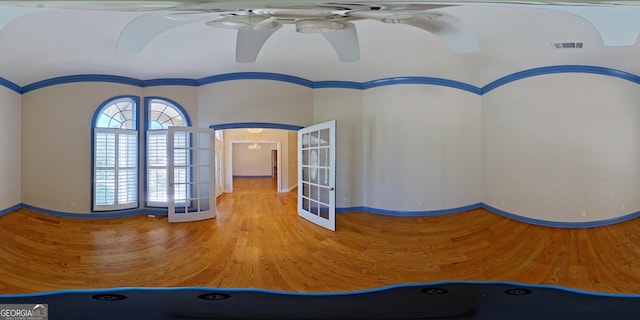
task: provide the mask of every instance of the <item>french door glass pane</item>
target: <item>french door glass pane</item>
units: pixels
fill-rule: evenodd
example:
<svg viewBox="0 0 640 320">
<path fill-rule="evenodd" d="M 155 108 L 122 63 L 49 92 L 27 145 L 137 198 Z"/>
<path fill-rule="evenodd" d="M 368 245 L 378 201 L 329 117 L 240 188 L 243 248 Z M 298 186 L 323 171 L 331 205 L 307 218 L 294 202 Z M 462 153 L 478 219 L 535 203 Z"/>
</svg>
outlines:
<svg viewBox="0 0 640 320">
<path fill-rule="evenodd" d="M 330 138 L 330 130 L 328 129 L 322 129 L 321 131 L 320 129 L 319 140 L 319 145 L 322 146 L 329 146 Z"/>
<path fill-rule="evenodd" d="M 330 152 L 329 148 L 321 148 L 319 150 L 318 165 L 324 167 L 328 167 L 330 162 L 329 156 L 329 152 Z"/>
<path fill-rule="evenodd" d="M 320 187 L 319 190 L 319 201 L 325 204 L 329 204 L 330 190 L 329 188 Z"/>
<path fill-rule="evenodd" d="M 317 147 L 318 145 L 319 136 L 317 131 L 312 131 L 314 132 L 311 132 L 310 142 L 310 146 L 313 147 Z"/>
<path fill-rule="evenodd" d="M 304 148 L 308 148 L 310 145 L 310 135 L 307 133 L 302 135 L 302 147 Z"/>
<path fill-rule="evenodd" d="M 325 219 L 329 219 L 329 206 L 325 204 L 319 204 L 319 216 Z"/>
<path fill-rule="evenodd" d="M 202 167 L 198 167 L 198 171 L 197 174 L 199 178 L 198 180 L 201 182 L 209 183 L 210 178 L 211 174 L 211 168 L 207 166 L 200 166 Z"/>
<path fill-rule="evenodd" d="M 201 198 L 199 199 L 198 200 L 198 207 L 199 211 L 206 211 L 210 210 L 210 202 L 211 202 L 210 198 Z"/>
</svg>

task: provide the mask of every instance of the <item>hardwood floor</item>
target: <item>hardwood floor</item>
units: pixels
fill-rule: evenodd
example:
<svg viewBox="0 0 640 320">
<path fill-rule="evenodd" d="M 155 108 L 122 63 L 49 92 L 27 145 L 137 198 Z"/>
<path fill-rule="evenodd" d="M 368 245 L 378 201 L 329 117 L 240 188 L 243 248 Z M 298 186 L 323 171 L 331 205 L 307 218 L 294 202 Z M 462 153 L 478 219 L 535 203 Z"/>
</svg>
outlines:
<svg viewBox="0 0 640 320">
<path fill-rule="evenodd" d="M 325 230 L 296 216 L 296 193 L 276 194 L 272 179 L 237 179 L 234 183 L 235 193 L 222 195 L 218 201 L 218 217 L 213 220 L 169 225 L 166 218 L 141 216 L 102 220 L 69 219 L 35 213 L 24 209 L 0 217 L 0 293 L 28 293 L 66 289 L 126 287 L 167 287 L 190 286 L 234 288 L 255 288 L 294 292 L 337 292 L 376 288 L 389 285 L 449 280 L 500 281 L 555 285 L 595 292 L 640 294 L 640 219 L 609 226 L 586 229 L 560 229 L 535 226 L 508 219 L 480 209 L 462 213 L 433 217 L 393 217 L 363 213 L 338 214 L 336 233 Z"/>
</svg>

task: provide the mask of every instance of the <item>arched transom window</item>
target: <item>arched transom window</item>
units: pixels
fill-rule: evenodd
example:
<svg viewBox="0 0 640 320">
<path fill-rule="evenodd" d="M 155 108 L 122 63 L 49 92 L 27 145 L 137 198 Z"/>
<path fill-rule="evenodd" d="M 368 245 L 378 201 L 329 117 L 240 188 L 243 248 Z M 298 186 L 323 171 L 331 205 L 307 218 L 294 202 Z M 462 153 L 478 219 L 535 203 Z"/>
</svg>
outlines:
<svg viewBox="0 0 640 320">
<path fill-rule="evenodd" d="M 136 110 L 135 102 L 130 98 L 123 98 L 111 102 L 103 107 L 100 112 L 95 125 L 96 128 L 111 128 L 135 130 L 136 128 L 136 119 L 135 114 Z"/>
<path fill-rule="evenodd" d="M 169 102 L 157 99 L 152 99 L 149 103 L 149 130 L 167 129 L 172 126 L 188 126 L 182 111 L 181 111 Z"/>
</svg>

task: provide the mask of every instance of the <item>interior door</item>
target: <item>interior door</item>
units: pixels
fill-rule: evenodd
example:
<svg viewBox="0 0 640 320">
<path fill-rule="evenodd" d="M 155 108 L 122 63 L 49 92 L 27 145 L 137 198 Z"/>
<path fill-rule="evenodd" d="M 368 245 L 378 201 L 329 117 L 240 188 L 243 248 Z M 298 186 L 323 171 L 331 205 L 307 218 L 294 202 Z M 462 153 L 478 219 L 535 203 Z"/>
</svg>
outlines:
<svg viewBox="0 0 640 320">
<path fill-rule="evenodd" d="M 210 129 L 187 127 L 169 127 L 167 143 L 168 147 L 168 179 L 169 183 L 168 194 L 168 216 L 169 222 L 185 222 L 216 218 L 215 203 L 215 171 L 213 167 L 215 154 L 214 149 L 214 130 Z"/>
<path fill-rule="evenodd" d="M 325 228 L 335 231 L 335 168 L 336 154 L 335 150 L 336 120 L 314 125 L 303 129 L 298 132 L 298 213 L 302 217 Z"/>
</svg>

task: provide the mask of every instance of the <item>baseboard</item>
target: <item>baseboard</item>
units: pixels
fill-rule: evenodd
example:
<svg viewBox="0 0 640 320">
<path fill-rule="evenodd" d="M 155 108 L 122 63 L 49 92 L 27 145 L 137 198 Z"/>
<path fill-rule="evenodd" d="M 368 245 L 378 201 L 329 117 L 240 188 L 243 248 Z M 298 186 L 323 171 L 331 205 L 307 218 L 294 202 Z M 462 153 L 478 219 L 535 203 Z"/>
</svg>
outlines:
<svg viewBox="0 0 640 320">
<path fill-rule="evenodd" d="M 425 211 L 399 211 L 395 210 L 381 209 L 370 207 L 362 206 L 350 207 L 336 208 L 336 213 L 343 213 L 360 211 L 370 213 L 385 215 L 395 216 L 410 217 L 433 216 L 462 212 L 470 210 L 477 209 L 482 207 L 482 203 L 476 203 L 470 205 L 448 209 L 433 210 Z"/>
<path fill-rule="evenodd" d="M 20 203 L 18 204 L 17 204 L 8 208 L 0 210 L 0 216 L 1 216 L 8 213 L 15 211 L 22 207 L 22 204 Z"/>
<path fill-rule="evenodd" d="M 336 213 L 362 212 L 392 216 L 407 217 L 433 216 L 457 213 L 481 208 L 498 215 L 525 223 L 548 227 L 561 228 L 590 228 L 611 225 L 640 217 L 640 211 L 614 218 L 594 221 L 578 222 L 572 222 L 552 221 L 530 218 L 511 213 L 491 206 L 482 202 L 456 208 L 426 211 L 401 211 L 375 208 L 363 206 L 345 207 L 336 208 Z M 5 209 L 0 210 L 0 216 L 17 210 L 23 208 L 40 213 L 69 218 L 90 219 L 101 219 L 116 218 L 139 215 L 167 215 L 167 208 L 142 208 L 114 211 L 83 213 L 78 213 L 64 212 L 46 209 L 23 203 L 21 203 Z M 293 190 L 297 185 L 290 187 L 289 192 Z"/>
</svg>

